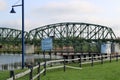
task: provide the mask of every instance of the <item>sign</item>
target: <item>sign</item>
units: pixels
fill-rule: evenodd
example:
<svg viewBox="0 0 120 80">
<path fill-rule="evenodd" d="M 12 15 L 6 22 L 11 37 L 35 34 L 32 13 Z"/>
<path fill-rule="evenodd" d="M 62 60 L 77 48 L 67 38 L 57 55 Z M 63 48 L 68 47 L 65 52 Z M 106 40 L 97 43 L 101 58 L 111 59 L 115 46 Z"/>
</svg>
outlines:
<svg viewBox="0 0 120 80">
<path fill-rule="evenodd" d="M 42 51 L 47 51 L 45 50 L 49 51 L 47 50 L 52 50 L 52 46 L 53 42 L 52 44 L 52 38 L 44 38 L 46 39 L 42 39 L 41 43 L 42 49 Z"/>
<path fill-rule="evenodd" d="M 104 53 L 110 54 L 111 52 L 111 44 L 109 43 L 103 43 L 101 46 L 101 53 L 105 54 Z"/>
<path fill-rule="evenodd" d="M 104 42 L 101 46 L 101 53 L 106 53 L 106 50 L 107 46 Z"/>
<path fill-rule="evenodd" d="M 114 44 L 114 48 L 115 52 L 114 50 L 115 53 L 120 53 L 120 44 L 118 43 L 114 43 L 115 45 Z"/>
</svg>

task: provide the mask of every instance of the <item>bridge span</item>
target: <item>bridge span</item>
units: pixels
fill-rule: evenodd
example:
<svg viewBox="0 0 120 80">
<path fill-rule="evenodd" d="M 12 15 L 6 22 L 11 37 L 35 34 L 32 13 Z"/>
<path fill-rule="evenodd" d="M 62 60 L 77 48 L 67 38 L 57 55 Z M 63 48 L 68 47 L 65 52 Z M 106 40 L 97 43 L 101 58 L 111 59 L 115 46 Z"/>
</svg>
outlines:
<svg viewBox="0 0 120 80">
<path fill-rule="evenodd" d="M 109 27 L 96 24 L 85 23 L 69 22 L 65 22 L 63 23 L 59 23 L 47 25 L 40 27 L 34 29 L 29 31 L 30 32 L 25 31 L 25 44 L 33 45 L 34 47 L 35 52 L 33 53 L 41 53 L 41 40 L 44 38 L 53 37 L 53 52 L 92 52 L 100 53 L 101 45 L 101 44 L 110 42 L 111 44 L 114 43 L 119 43 L 120 41 L 120 40 L 116 38 L 116 36 L 111 28 Z M 0 52 L 3 53 L 7 53 L 12 52 L 17 53 L 21 53 L 21 43 L 22 31 L 20 30 L 8 28 L 2 27 L 0 27 Z"/>
</svg>

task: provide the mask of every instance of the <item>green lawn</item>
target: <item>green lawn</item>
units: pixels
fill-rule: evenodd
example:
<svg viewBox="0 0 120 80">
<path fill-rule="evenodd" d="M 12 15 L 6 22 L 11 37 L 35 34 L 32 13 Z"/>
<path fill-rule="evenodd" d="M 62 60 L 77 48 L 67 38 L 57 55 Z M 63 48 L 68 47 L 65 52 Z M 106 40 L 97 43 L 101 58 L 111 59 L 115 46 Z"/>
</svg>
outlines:
<svg viewBox="0 0 120 80">
<path fill-rule="evenodd" d="M 120 80 L 120 61 L 116 62 L 117 61 L 112 61 L 110 64 L 109 61 L 107 62 L 103 63 L 105 64 L 95 63 L 96 64 L 92 67 L 91 68 L 91 64 L 82 65 L 82 69 L 80 70 L 71 69 L 67 68 L 65 73 L 63 70 L 63 68 L 59 69 L 55 69 L 47 71 L 47 72 L 46 76 L 41 75 L 41 80 Z M 0 80 L 6 80 L 9 76 L 9 71 L 0 71 Z M 29 74 L 19 79 L 16 80 L 29 80 Z M 77 63 L 75 64 L 70 64 L 68 65 L 79 67 L 79 64 Z M 25 70 L 17 70 L 16 69 L 15 74 L 21 72 Z M 36 70 L 33 72 L 36 73 Z M 33 75 L 35 75 L 34 73 Z"/>
<path fill-rule="evenodd" d="M 9 78 L 9 73 L 11 72 L 7 71 L 0 71 L 0 80 L 7 80 L 5 79 Z"/>
<path fill-rule="evenodd" d="M 82 70 L 68 69 L 67 68 L 66 72 L 63 72 L 63 69 L 59 69 L 55 70 L 47 71 L 47 75 L 42 77 L 41 80 L 120 80 L 120 61 L 116 62 L 115 61 L 111 63 L 108 62 L 103 64 L 100 64 L 94 65 L 92 68 L 89 64 L 87 67 L 83 67 L 83 68 Z"/>
<path fill-rule="evenodd" d="M 10 76 L 10 71 L 6 70 L 7 71 L 0 71 L 0 80 L 5 80 L 9 78 Z M 15 70 L 15 74 L 25 71 L 27 69 L 22 70 L 22 69 L 18 70 Z"/>
</svg>

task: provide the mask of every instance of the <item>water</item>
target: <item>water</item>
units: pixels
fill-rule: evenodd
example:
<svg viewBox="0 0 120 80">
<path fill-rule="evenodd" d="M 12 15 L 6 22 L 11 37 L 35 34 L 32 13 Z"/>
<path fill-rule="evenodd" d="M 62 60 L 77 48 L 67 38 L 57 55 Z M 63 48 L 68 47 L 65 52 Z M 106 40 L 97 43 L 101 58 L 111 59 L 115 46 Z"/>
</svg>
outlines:
<svg viewBox="0 0 120 80">
<path fill-rule="evenodd" d="M 22 56 L 21 54 L 1 54 L 0 57 L 0 70 L 8 70 L 17 69 L 21 68 Z M 43 55 L 39 55 L 35 54 L 36 55 L 32 54 L 28 54 L 30 55 L 25 55 L 25 62 L 30 62 L 34 63 L 35 59 L 43 59 Z M 52 55 L 52 59 L 59 59 L 63 57 L 59 56 Z M 51 57 L 49 55 L 45 55 L 45 58 L 48 59 Z"/>
</svg>

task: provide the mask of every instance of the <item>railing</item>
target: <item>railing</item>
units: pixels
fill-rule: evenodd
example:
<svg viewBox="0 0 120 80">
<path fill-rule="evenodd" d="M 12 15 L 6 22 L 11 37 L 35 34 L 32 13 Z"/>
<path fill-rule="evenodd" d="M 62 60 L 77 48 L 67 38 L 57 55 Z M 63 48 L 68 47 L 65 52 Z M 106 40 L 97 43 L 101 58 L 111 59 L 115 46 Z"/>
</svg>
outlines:
<svg viewBox="0 0 120 80">
<path fill-rule="evenodd" d="M 94 62 L 100 62 L 102 65 L 104 61 L 108 61 L 111 62 L 114 58 L 117 62 L 119 58 L 119 55 L 118 54 L 114 55 L 109 54 L 111 55 L 102 55 L 94 57 L 93 55 L 90 57 L 83 58 L 80 56 L 79 58 L 71 59 L 65 59 L 57 60 L 45 61 L 41 63 L 38 63 L 38 65 L 34 67 L 32 67 L 25 71 L 15 75 L 13 70 L 11 71 L 10 72 L 10 78 L 6 80 L 15 80 L 24 76 L 28 74 L 30 74 L 29 79 L 30 80 L 35 80 L 37 77 L 37 80 L 40 80 L 41 77 L 40 76 L 41 74 L 46 75 L 46 70 L 56 69 L 59 68 L 63 68 L 64 73 L 66 70 L 66 66 L 67 68 L 78 69 L 78 70 L 83 68 L 81 68 L 82 66 L 82 64 L 86 64 L 90 63 L 92 67 L 94 64 Z M 75 67 L 66 65 L 66 62 L 72 62 L 70 61 L 75 61 L 79 62 L 79 66 L 81 67 Z M 37 73 L 34 77 L 33 75 L 33 72 L 36 68 L 37 69 Z M 53 64 L 54 63 L 63 63 L 58 66 L 52 65 Z M 48 65 L 51 65 L 51 66 L 52 67 L 48 67 Z M 96 59 L 98 60 L 95 60 Z"/>
</svg>

